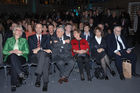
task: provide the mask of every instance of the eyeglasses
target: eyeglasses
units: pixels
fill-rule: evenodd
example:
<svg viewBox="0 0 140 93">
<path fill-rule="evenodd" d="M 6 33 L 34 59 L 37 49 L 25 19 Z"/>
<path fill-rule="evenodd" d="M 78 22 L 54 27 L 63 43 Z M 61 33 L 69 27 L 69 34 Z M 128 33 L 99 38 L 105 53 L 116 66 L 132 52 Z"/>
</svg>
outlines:
<svg viewBox="0 0 140 93">
<path fill-rule="evenodd" d="M 23 31 L 18 29 L 17 29 L 14 31 Z"/>
</svg>

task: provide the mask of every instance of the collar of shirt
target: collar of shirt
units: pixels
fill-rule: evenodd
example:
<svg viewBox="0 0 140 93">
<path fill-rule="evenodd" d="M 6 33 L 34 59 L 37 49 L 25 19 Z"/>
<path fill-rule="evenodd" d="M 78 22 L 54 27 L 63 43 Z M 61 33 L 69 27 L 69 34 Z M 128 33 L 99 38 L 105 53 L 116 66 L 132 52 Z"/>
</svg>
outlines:
<svg viewBox="0 0 140 93">
<path fill-rule="evenodd" d="M 84 34 L 84 35 L 89 36 L 90 36 L 90 32 L 89 31 L 87 35 L 85 31 Z"/>
<path fill-rule="evenodd" d="M 99 45 L 100 43 L 101 45 L 101 41 L 102 37 L 99 37 L 95 36 L 95 38 Z"/>
<path fill-rule="evenodd" d="M 42 35 L 40 35 L 40 40 L 41 42 L 42 36 Z M 39 36 L 39 35 L 36 34 L 38 40 Z"/>
<path fill-rule="evenodd" d="M 66 32 L 66 36 L 71 37 L 71 36 L 70 32 L 68 35 Z"/>
</svg>

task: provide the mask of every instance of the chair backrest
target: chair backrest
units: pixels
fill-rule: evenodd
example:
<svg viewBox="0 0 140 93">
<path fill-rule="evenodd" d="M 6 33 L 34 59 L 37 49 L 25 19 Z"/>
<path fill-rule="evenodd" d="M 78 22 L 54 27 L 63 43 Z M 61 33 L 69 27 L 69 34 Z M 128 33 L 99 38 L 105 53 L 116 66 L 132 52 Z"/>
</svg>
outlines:
<svg viewBox="0 0 140 93">
<path fill-rule="evenodd" d="M 0 66 L 2 64 L 3 60 L 2 47 L 2 35 L 0 33 Z"/>
</svg>

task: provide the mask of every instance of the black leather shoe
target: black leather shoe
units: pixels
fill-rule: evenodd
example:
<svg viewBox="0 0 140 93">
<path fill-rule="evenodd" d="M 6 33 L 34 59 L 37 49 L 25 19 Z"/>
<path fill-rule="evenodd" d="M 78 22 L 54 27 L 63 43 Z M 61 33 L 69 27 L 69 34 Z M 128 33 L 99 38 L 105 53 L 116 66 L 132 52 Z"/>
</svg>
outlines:
<svg viewBox="0 0 140 93">
<path fill-rule="evenodd" d="M 115 71 L 111 71 L 111 75 L 114 76 L 116 75 Z"/>
<path fill-rule="evenodd" d="M 43 91 L 48 91 L 48 83 L 44 83 L 42 90 Z"/>
<path fill-rule="evenodd" d="M 121 80 L 125 80 L 125 78 L 123 74 L 121 74 L 120 77 Z"/>
<path fill-rule="evenodd" d="M 11 86 L 11 91 L 14 92 L 16 91 L 16 86 Z"/>
<path fill-rule="evenodd" d="M 40 85 L 40 81 L 36 81 L 35 84 L 36 87 L 40 87 L 41 83 Z"/>
<path fill-rule="evenodd" d="M 40 80 L 41 82 L 41 76 L 39 75 L 38 74 L 36 80 L 35 85 L 36 87 L 40 87 L 41 83 Z"/>
<path fill-rule="evenodd" d="M 21 78 L 25 80 L 26 78 L 24 73 L 23 72 L 19 74 L 19 78 Z"/>
<path fill-rule="evenodd" d="M 140 74 L 132 73 L 133 76 L 139 78 L 140 76 Z"/>
<path fill-rule="evenodd" d="M 105 76 L 105 80 L 109 80 L 108 76 Z"/>
</svg>

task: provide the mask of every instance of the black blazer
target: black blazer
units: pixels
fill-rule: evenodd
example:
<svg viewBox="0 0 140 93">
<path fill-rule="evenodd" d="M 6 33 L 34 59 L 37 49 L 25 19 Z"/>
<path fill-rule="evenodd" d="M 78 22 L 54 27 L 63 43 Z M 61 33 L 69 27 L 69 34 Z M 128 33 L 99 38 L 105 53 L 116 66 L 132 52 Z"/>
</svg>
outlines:
<svg viewBox="0 0 140 93">
<path fill-rule="evenodd" d="M 32 50 L 36 48 L 37 48 L 37 42 L 38 42 L 36 34 L 35 35 L 29 36 L 28 41 L 29 45 L 30 55 L 34 54 L 33 53 L 33 51 Z M 50 37 L 47 35 L 42 35 L 41 41 L 41 45 L 40 45 L 42 49 L 51 49 L 50 41 Z"/>
<path fill-rule="evenodd" d="M 109 56 L 113 56 L 114 52 L 117 48 L 117 43 L 114 33 L 111 34 L 106 38 L 107 42 L 107 49 Z M 121 35 L 121 38 L 127 50 L 127 47 L 128 49 L 127 43 L 124 37 Z"/>
<path fill-rule="evenodd" d="M 96 41 L 95 36 L 92 40 L 91 44 L 92 48 L 91 49 L 91 53 L 92 57 L 96 56 L 98 54 L 97 49 L 102 48 L 106 50 L 103 52 L 106 52 L 107 44 L 106 46 L 106 41 L 104 37 L 102 37 L 101 44 L 98 44 L 97 39 Z"/>
<path fill-rule="evenodd" d="M 94 37 L 93 33 L 91 31 L 90 33 L 90 37 L 89 35 L 87 40 L 91 49 L 92 46 L 91 45 L 92 40 Z M 84 31 L 81 35 L 82 38 L 86 39 L 86 36 L 84 35 Z"/>
</svg>

